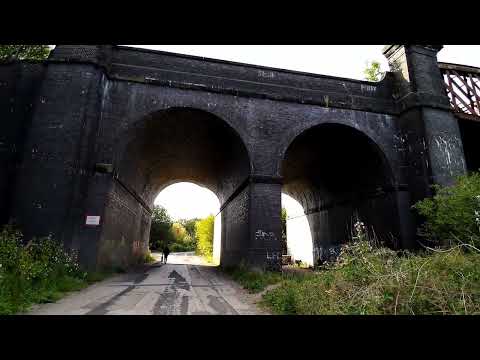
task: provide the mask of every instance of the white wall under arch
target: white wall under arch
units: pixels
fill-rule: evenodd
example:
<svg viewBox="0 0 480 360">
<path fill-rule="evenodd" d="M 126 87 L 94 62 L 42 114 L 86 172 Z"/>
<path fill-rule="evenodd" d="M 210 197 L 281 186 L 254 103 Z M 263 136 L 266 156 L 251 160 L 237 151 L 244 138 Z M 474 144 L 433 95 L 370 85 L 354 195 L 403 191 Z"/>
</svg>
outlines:
<svg viewBox="0 0 480 360">
<path fill-rule="evenodd" d="M 313 246 L 311 233 L 307 218 L 304 213 L 303 208 L 300 203 L 295 200 L 291 197 L 285 194 L 282 194 L 282 207 L 286 208 L 287 212 L 287 242 L 288 254 L 292 256 L 294 260 L 300 260 L 309 265 L 314 265 L 313 254 Z"/>
</svg>

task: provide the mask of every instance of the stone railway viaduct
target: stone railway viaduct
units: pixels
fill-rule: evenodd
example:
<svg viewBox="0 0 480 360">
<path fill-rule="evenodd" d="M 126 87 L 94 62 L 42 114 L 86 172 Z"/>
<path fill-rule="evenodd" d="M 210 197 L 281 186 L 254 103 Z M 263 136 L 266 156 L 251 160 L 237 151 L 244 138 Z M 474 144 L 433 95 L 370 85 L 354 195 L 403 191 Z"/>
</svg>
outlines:
<svg viewBox="0 0 480 360">
<path fill-rule="evenodd" d="M 383 50 L 392 68 L 381 82 L 375 83 L 112 45 L 58 45 L 45 62 L 20 61 L 1 64 L 0 72 L 0 223 L 15 221 L 23 230 L 26 238 L 51 234 L 69 249 L 78 249 L 82 263 L 89 269 L 132 264 L 147 251 L 151 211 L 155 197 L 164 187 L 179 181 L 193 182 L 211 189 L 221 199 L 221 262 L 225 265 L 237 264 L 243 260 L 252 266 L 261 268 L 278 266 L 281 234 L 281 192 L 285 192 L 301 203 L 308 217 L 316 260 L 323 259 L 330 249 L 348 238 L 353 217 L 357 216 L 374 229 L 379 238 L 397 248 L 413 248 L 417 245 L 416 230 L 419 220 L 411 209 L 413 203 L 430 195 L 431 184 L 451 184 L 455 176 L 467 170 L 459 121 L 452 111 L 436 57 L 441 45 L 390 45 Z M 86 225 L 87 215 L 101 217 L 98 227 Z"/>
</svg>

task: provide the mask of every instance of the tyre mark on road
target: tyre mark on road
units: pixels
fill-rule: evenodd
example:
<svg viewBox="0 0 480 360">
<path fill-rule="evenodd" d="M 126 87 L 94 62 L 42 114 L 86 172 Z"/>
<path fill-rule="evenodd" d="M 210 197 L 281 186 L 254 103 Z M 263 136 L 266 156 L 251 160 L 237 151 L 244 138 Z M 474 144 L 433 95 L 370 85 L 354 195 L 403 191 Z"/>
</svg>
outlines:
<svg viewBox="0 0 480 360">
<path fill-rule="evenodd" d="M 156 303 L 152 312 L 156 315 L 174 315 L 176 310 L 175 307 L 176 300 L 178 300 L 179 296 L 178 288 L 183 290 L 190 291 L 190 285 L 183 276 L 173 269 L 168 276 L 169 279 L 173 279 L 173 283 L 169 284 L 162 293 L 159 293 L 159 298 Z M 188 296 L 184 295 L 181 300 L 180 309 L 180 314 L 186 315 L 188 311 Z"/>
<path fill-rule="evenodd" d="M 134 285 L 131 285 L 116 295 L 114 296 L 106 302 L 103 303 L 92 310 L 86 313 L 86 315 L 104 315 L 108 313 L 108 308 L 117 300 L 121 297 L 132 291 L 135 287 Z"/>
<path fill-rule="evenodd" d="M 221 294 L 216 287 L 219 286 L 214 284 L 208 276 L 202 274 L 202 273 L 198 267 L 194 266 L 192 269 L 203 278 L 210 284 L 210 288 L 216 292 L 218 296 L 208 295 L 209 302 L 209 306 L 211 307 L 220 314 L 227 314 L 229 313 L 234 315 L 238 315 L 238 313 L 233 306 L 231 306 L 228 302 Z"/>
<path fill-rule="evenodd" d="M 94 308 L 94 309 L 86 313 L 86 315 L 104 315 L 108 313 L 108 308 L 112 305 L 120 298 L 135 289 L 136 285 L 131 285 L 119 293 L 115 295 L 107 301 Z M 133 284 L 137 284 L 143 281 L 149 276 L 148 272 L 136 276 L 133 280 Z"/>
</svg>

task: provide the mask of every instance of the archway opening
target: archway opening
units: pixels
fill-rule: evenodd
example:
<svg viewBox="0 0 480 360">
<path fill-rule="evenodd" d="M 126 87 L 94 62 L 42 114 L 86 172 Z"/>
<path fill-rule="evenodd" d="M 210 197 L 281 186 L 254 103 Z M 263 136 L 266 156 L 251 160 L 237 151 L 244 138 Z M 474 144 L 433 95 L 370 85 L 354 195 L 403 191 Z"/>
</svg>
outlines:
<svg viewBox="0 0 480 360">
<path fill-rule="evenodd" d="M 119 262 L 130 263 L 143 256 L 148 250 L 149 237 L 152 212 L 157 195 L 171 185 L 182 182 L 189 182 L 207 189 L 217 197 L 221 207 L 220 214 L 216 213 L 216 218 L 222 219 L 221 244 L 221 263 L 233 259 L 229 254 L 230 249 L 247 248 L 243 242 L 248 241 L 248 227 L 245 219 L 231 219 L 226 210 L 244 205 L 237 201 L 237 191 L 250 174 L 250 156 L 240 136 L 227 122 L 208 112 L 187 108 L 174 108 L 153 113 L 130 125 L 119 137 L 116 151 L 114 184 L 106 211 L 102 243 L 99 253 L 99 261 L 110 264 Z"/>
<path fill-rule="evenodd" d="M 152 217 L 149 248 L 156 258 L 162 260 L 163 247 L 167 245 L 171 253 L 165 262 L 176 264 L 189 264 L 202 265 L 219 265 L 221 250 L 221 225 L 220 202 L 217 196 L 209 189 L 189 182 L 181 182 L 171 185 L 162 190 L 155 198 L 154 205 L 157 216 Z"/>
<path fill-rule="evenodd" d="M 393 183 L 393 176 L 385 156 L 380 149 L 369 137 L 357 130 L 348 126 L 337 124 L 323 124 L 305 131 L 295 138 L 286 151 L 282 166 L 282 173 L 284 181 L 283 192 L 297 201 L 303 209 L 311 231 L 313 256 L 315 264 L 329 259 L 337 253 L 340 245 L 349 241 L 352 237 L 355 222 L 360 221 L 366 224 L 370 237 L 389 246 L 396 246 L 398 234 L 396 199 Z"/>
<path fill-rule="evenodd" d="M 462 119 L 458 119 L 459 128 L 462 140 L 464 153 L 466 165 L 468 172 L 476 172 L 480 171 L 480 154 L 478 150 L 478 141 L 480 134 L 480 122 L 471 120 Z"/>
</svg>

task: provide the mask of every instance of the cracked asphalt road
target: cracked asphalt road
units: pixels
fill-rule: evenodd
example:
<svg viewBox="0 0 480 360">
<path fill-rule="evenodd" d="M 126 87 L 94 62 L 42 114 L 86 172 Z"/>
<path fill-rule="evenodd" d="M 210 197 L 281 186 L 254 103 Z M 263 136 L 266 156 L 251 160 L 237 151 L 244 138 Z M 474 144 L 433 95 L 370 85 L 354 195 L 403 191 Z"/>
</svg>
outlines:
<svg viewBox="0 0 480 360">
<path fill-rule="evenodd" d="M 28 314 L 35 315 L 258 315 L 264 313 L 256 307 L 255 302 L 252 297 L 237 284 L 215 268 L 204 263 L 202 259 L 190 253 L 176 253 L 169 256 L 168 263 L 163 265 L 155 264 L 142 271 L 132 272 L 119 275 L 95 284 L 81 291 L 73 293 L 55 303 L 37 305 Z M 159 254 L 154 254 L 155 258 L 160 259 Z"/>
</svg>

